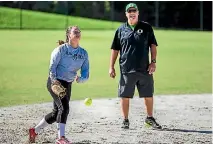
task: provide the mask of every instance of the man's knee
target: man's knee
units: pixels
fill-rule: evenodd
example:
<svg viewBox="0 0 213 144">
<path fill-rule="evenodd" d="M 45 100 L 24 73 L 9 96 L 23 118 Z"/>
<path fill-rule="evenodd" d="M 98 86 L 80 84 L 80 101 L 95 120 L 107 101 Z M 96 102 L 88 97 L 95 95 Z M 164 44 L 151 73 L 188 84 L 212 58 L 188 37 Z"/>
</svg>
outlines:
<svg viewBox="0 0 213 144">
<path fill-rule="evenodd" d="M 153 96 L 144 96 L 144 99 L 147 100 L 153 100 Z"/>
<path fill-rule="evenodd" d="M 121 97 L 121 101 L 128 102 L 130 98 L 123 97 L 122 99 Z"/>
</svg>

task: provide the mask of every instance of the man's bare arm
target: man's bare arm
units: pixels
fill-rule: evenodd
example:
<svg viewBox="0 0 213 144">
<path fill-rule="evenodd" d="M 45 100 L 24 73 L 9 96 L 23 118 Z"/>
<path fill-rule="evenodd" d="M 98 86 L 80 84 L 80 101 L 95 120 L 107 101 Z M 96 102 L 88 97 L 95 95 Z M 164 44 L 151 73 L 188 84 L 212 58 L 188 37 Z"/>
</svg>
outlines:
<svg viewBox="0 0 213 144">
<path fill-rule="evenodd" d="M 117 59 L 119 51 L 115 50 L 112 49 L 111 52 L 110 64 L 110 68 L 114 68 L 115 63 Z"/>
<path fill-rule="evenodd" d="M 157 54 L 157 46 L 155 44 L 151 44 L 151 49 L 150 47 L 151 55 L 151 60 L 156 60 Z"/>
<path fill-rule="evenodd" d="M 154 44 L 151 44 L 151 49 L 150 47 L 151 55 L 151 62 L 148 69 L 149 73 L 149 74 L 153 74 L 154 73 L 156 69 L 156 65 L 154 61 L 156 60 L 157 54 L 157 48 L 155 47 L 158 47 Z"/>
<path fill-rule="evenodd" d="M 119 52 L 118 50 L 113 50 L 112 48 L 111 52 L 110 63 L 109 73 L 111 78 L 115 78 L 116 74 L 114 66 Z"/>
</svg>

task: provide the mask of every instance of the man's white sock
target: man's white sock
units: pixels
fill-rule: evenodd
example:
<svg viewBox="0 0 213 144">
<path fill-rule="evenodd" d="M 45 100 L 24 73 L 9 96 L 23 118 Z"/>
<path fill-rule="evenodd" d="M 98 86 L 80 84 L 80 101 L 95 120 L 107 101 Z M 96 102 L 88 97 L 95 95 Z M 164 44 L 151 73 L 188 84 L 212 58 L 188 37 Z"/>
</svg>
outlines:
<svg viewBox="0 0 213 144">
<path fill-rule="evenodd" d="M 41 130 L 47 126 L 48 126 L 48 124 L 45 120 L 45 118 L 43 118 L 35 128 L 35 132 L 38 134 Z"/>
<path fill-rule="evenodd" d="M 65 136 L 65 124 L 63 123 L 57 123 L 58 133 L 58 137 L 61 138 L 63 136 Z"/>
</svg>

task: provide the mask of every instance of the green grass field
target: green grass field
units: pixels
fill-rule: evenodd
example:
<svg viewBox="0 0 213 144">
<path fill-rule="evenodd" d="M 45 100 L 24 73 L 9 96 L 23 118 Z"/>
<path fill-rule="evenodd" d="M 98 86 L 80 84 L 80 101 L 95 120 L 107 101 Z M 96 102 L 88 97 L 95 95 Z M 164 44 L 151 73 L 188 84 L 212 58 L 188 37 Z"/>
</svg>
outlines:
<svg viewBox="0 0 213 144">
<path fill-rule="evenodd" d="M 6 106 L 24 104 L 45 102 L 53 100 L 46 90 L 46 82 L 48 74 L 50 55 L 53 49 L 57 46 L 56 41 L 65 38 L 65 31 L 41 30 L 26 30 L 22 31 L 16 30 L 0 30 L 1 35 L 0 36 L 1 41 L 0 50 L 0 106 Z M 157 40 L 159 44 L 157 62 L 157 70 L 154 76 L 155 78 L 155 94 L 177 94 L 200 93 L 211 93 L 212 83 L 212 42 L 211 40 L 212 36 L 211 32 L 179 31 L 165 30 L 156 30 L 155 32 Z M 83 99 L 87 97 L 96 98 L 104 98 L 117 97 L 117 90 L 119 78 L 118 62 L 117 65 L 117 76 L 114 80 L 109 78 L 108 71 L 111 43 L 115 32 L 111 30 L 104 31 L 100 30 L 83 30 L 81 45 L 83 47 L 88 51 L 90 60 L 90 78 L 88 82 L 84 84 L 73 83 L 72 100 Z M 79 21 L 76 20 L 76 24 L 79 24 L 80 28 L 88 28 L 95 27 L 102 28 L 111 27 L 111 22 L 100 21 L 78 18 Z M 0 15 L 4 12 L 8 15 L 0 19 L 0 27 L 2 28 L 4 25 L 15 26 L 16 22 L 12 22 L 12 16 L 15 10 L 0 8 Z M 46 25 L 46 23 L 40 18 L 49 14 L 35 13 L 29 12 L 31 15 L 28 25 L 33 25 L 35 21 L 37 27 Z M 56 27 L 55 22 L 58 21 L 57 16 L 52 16 L 50 19 L 50 27 Z M 85 21 L 88 21 L 92 25 L 85 25 Z M 37 19 L 41 20 L 40 22 L 35 20 Z M 11 18 L 11 24 L 9 22 Z"/>
<path fill-rule="evenodd" d="M 14 31 L 6 30 L 4 31 L 0 31 L 1 35 L 0 58 L 0 106 L 12 105 L 50 101 L 51 99 L 46 89 L 46 81 L 48 74 L 48 70 L 50 55 L 51 51 L 56 47 L 56 40 L 64 38 L 64 31 Z M 195 93 L 211 93 L 211 83 L 212 79 L 211 72 L 211 33 L 209 32 L 166 31 L 156 30 L 156 35 L 159 44 L 158 51 L 158 55 L 157 70 L 154 76 L 155 76 L 156 94 L 172 94 Z M 83 37 L 80 45 L 89 51 L 91 73 L 89 82 L 82 84 L 73 83 L 73 90 L 72 99 L 82 99 L 86 97 L 98 98 L 111 97 L 117 97 L 117 85 L 119 78 L 119 74 L 114 81 L 108 77 L 108 71 L 110 52 L 110 47 L 114 32 L 112 31 L 85 31 L 82 32 Z M 118 66 L 116 71 L 119 72 Z"/>
<path fill-rule="evenodd" d="M 39 12 L 31 11 L 27 10 L 23 10 L 22 13 L 22 28 L 38 29 L 42 28 L 43 29 L 65 29 L 66 25 L 66 16 L 58 14 L 54 14 Z M 70 16 L 69 15 L 68 22 L 71 25 L 77 25 L 83 29 L 90 29 L 95 30 L 102 29 L 113 29 L 117 28 L 120 24 L 119 22 L 114 22 L 101 20 L 78 17 Z M 10 8 L 0 7 L 0 28 L 20 28 L 20 10 L 18 9 L 14 9 Z"/>
</svg>

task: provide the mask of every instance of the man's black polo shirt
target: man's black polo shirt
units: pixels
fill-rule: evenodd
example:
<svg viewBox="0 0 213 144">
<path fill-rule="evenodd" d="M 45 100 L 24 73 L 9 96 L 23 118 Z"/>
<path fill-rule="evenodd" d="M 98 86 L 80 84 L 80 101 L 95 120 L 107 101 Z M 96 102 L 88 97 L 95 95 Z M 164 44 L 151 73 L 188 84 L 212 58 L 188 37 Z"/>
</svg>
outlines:
<svg viewBox="0 0 213 144">
<path fill-rule="evenodd" d="M 119 61 L 120 65 L 120 69 L 122 73 L 141 72 L 147 72 L 149 64 L 149 51 L 151 44 L 155 44 L 156 46 L 158 45 L 152 28 L 149 24 L 145 22 L 139 21 L 137 25 L 135 26 L 134 30 L 132 30 L 127 22 L 123 24 L 116 30 L 113 42 L 111 48 L 112 49 L 120 51 L 120 57 Z"/>
</svg>

